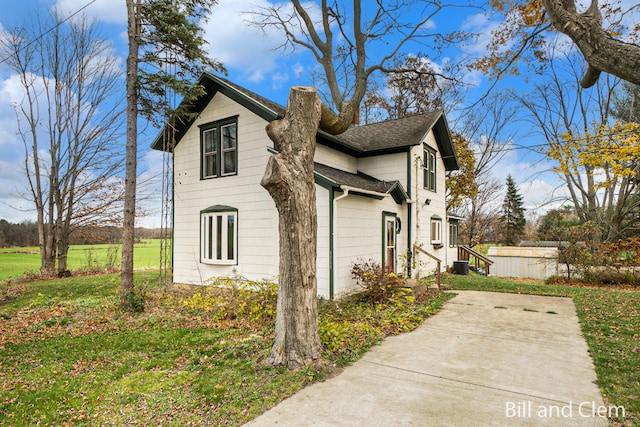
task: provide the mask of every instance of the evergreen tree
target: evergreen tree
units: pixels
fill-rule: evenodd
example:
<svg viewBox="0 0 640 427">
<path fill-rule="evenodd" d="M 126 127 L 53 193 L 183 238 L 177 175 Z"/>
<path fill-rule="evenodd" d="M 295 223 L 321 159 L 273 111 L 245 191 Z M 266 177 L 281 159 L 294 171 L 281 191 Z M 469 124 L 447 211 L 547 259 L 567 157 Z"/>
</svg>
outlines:
<svg viewBox="0 0 640 427">
<path fill-rule="evenodd" d="M 126 135 L 126 167 L 123 224 L 120 302 L 123 307 L 131 306 L 135 296 L 133 281 L 133 255 L 134 251 L 137 174 L 137 128 L 138 114 L 153 123 L 160 124 L 171 118 L 178 120 L 188 114 L 188 105 L 203 94 L 203 88 L 192 84 L 205 69 L 223 71 L 222 64 L 208 57 L 202 26 L 217 0 L 126 0 L 128 20 L 128 39 L 129 51 L 126 63 L 127 126 Z M 182 108 L 173 111 L 172 94 L 183 97 Z"/>
<path fill-rule="evenodd" d="M 507 192 L 503 202 L 501 221 L 504 226 L 503 243 L 510 245 L 514 245 L 524 233 L 526 222 L 524 215 L 523 200 L 515 183 L 511 175 L 508 175 L 506 182 L 507 186 Z"/>
</svg>

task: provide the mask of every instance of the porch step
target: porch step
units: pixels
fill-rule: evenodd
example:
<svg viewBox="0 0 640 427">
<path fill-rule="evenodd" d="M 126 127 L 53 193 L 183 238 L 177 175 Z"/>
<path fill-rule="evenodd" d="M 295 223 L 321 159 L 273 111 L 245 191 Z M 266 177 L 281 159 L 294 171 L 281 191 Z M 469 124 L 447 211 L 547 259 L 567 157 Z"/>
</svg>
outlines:
<svg viewBox="0 0 640 427">
<path fill-rule="evenodd" d="M 436 283 L 430 283 L 427 285 L 423 283 L 419 283 L 416 279 L 406 279 L 405 286 L 411 289 L 414 297 L 417 297 L 431 290 L 438 290 L 439 288 Z"/>
</svg>

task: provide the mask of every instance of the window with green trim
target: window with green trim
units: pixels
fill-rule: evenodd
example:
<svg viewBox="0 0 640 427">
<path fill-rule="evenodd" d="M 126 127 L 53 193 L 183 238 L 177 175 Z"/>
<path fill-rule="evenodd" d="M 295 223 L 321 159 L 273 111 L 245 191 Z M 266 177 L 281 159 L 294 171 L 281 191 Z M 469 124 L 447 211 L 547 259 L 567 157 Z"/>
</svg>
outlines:
<svg viewBox="0 0 640 427">
<path fill-rule="evenodd" d="M 442 219 L 436 215 L 431 218 L 431 244 L 437 245 L 442 244 Z"/>
<path fill-rule="evenodd" d="M 430 147 L 425 144 L 424 147 L 423 170 L 424 172 L 424 188 L 436 192 L 436 151 Z"/>
<path fill-rule="evenodd" d="M 450 222 L 449 225 L 449 247 L 457 247 L 458 245 L 458 223 L 456 222 Z"/>
<path fill-rule="evenodd" d="M 232 175 L 237 174 L 237 116 L 233 117 L 200 126 L 201 142 L 201 178 L 206 179 Z"/>
<path fill-rule="evenodd" d="M 201 259 L 202 263 L 232 265 L 237 264 L 237 211 L 233 210 L 224 211 L 212 210 L 201 211 Z"/>
</svg>

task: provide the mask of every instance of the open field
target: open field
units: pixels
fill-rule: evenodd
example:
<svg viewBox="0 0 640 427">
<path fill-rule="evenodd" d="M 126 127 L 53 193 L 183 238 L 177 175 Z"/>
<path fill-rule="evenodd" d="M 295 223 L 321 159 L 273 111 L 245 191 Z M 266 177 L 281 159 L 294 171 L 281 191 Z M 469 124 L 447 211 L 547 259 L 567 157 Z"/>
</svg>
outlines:
<svg viewBox="0 0 640 427">
<path fill-rule="evenodd" d="M 463 289 L 570 297 L 574 302 L 584 335 L 586 339 L 597 373 L 598 383 L 606 404 L 624 406 L 626 413 L 625 419 L 611 420 L 612 425 L 629 425 L 640 426 L 640 292 L 626 289 L 574 287 L 528 283 L 524 280 L 515 281 L 472 274 L 466 276 L 462 275 L 447 275 L 446 280 L 452 289 Z"/>
<path fill-rule="evenodd" d="M 167 286 L 160 284 L 157 271 L 138 271 L 135 286 L 145 294 L 145 311 L 140 313 L 122 312 L 117 303 L 119 275 L 82 276 L 44 281 L 4 284 L 6 298 L 0 307 L 0 425 L 21 426 L 194 425 L 241 425 L 311 382 L 319 381 L 359 357 L 386 336 L 412 330 L 428 316 L 435 313 L 451 295 L 439 292 L 429 293 L 415 302 L 403 295 L 389 303 L 367 304 L 356 301 L 336 303 L 320 301 L 320 336 L 325 348 L 324 363 L 298 371 L 263 365 L 273 339 L 276 293 L 272 285 L 265 285 L 261 293 L 239 289 L 229 292 L 201 287 Z"/>
<path fill-rule="evenodd" d="M 69 248 L 68 263 L 70 271 L 88 271 L 103 270 L 110 266 L 120 267 L 120 245 L 112 244 L 100 244 L 98 245 L 76 245 Z M 0 248 L 0 281 L 38 273 L 40 265 L 39 247 L 22 247 L 20 248 Z M 134 267 L 137 269 L 160 268 L 160 239 L 149 239 L 135 245 L 134 260 Z"/>
</svg>

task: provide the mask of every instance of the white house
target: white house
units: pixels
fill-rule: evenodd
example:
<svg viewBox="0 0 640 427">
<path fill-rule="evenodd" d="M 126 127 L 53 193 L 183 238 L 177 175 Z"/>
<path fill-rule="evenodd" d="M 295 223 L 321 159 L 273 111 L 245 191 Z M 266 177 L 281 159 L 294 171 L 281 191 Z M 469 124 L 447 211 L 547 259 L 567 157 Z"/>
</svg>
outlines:
<svg viewBox="0 0 640 427">
<path fill-rule="evenodd" d="M 458 163 L 444 113 L 437 112 L 363 126 L 354 126 L 339 137 L 318 132 L 315 160 L 318 224 L 317 269 L 318 294 L 326 298 L 338 297 L 355 285 L 350 273 L 354 261 L 372 259 L 399 273 L 415 275 L 418 268 L 411 268 L 407 260 L 415 244 L 442 261 L 442 270 L 453 263 L 457 255 L 457 217 L 447 218 L 445 198 L 445 171 L 458 170 Z M 207 90 L 195 106 L 196 118 L 175 127 L 175 144 L 171 145 L 167 127 L 152 144 L 153 149 L 173 151 L 173 281 L 179 283 L 200 284 L 213 277 L 239 275 L 252 280 L 276 277 L 278 273 L 278 218 L 275 204 L 260 183 L 269 157 L 275 150 L 265 131 L 266 123 L 284 116 L 285 108 L 220 77 L 205 73 L 198 82 Z M 434 270 L 437 263 L 421 253 L 418 264 L 422 275 Z"/>
</svg>

